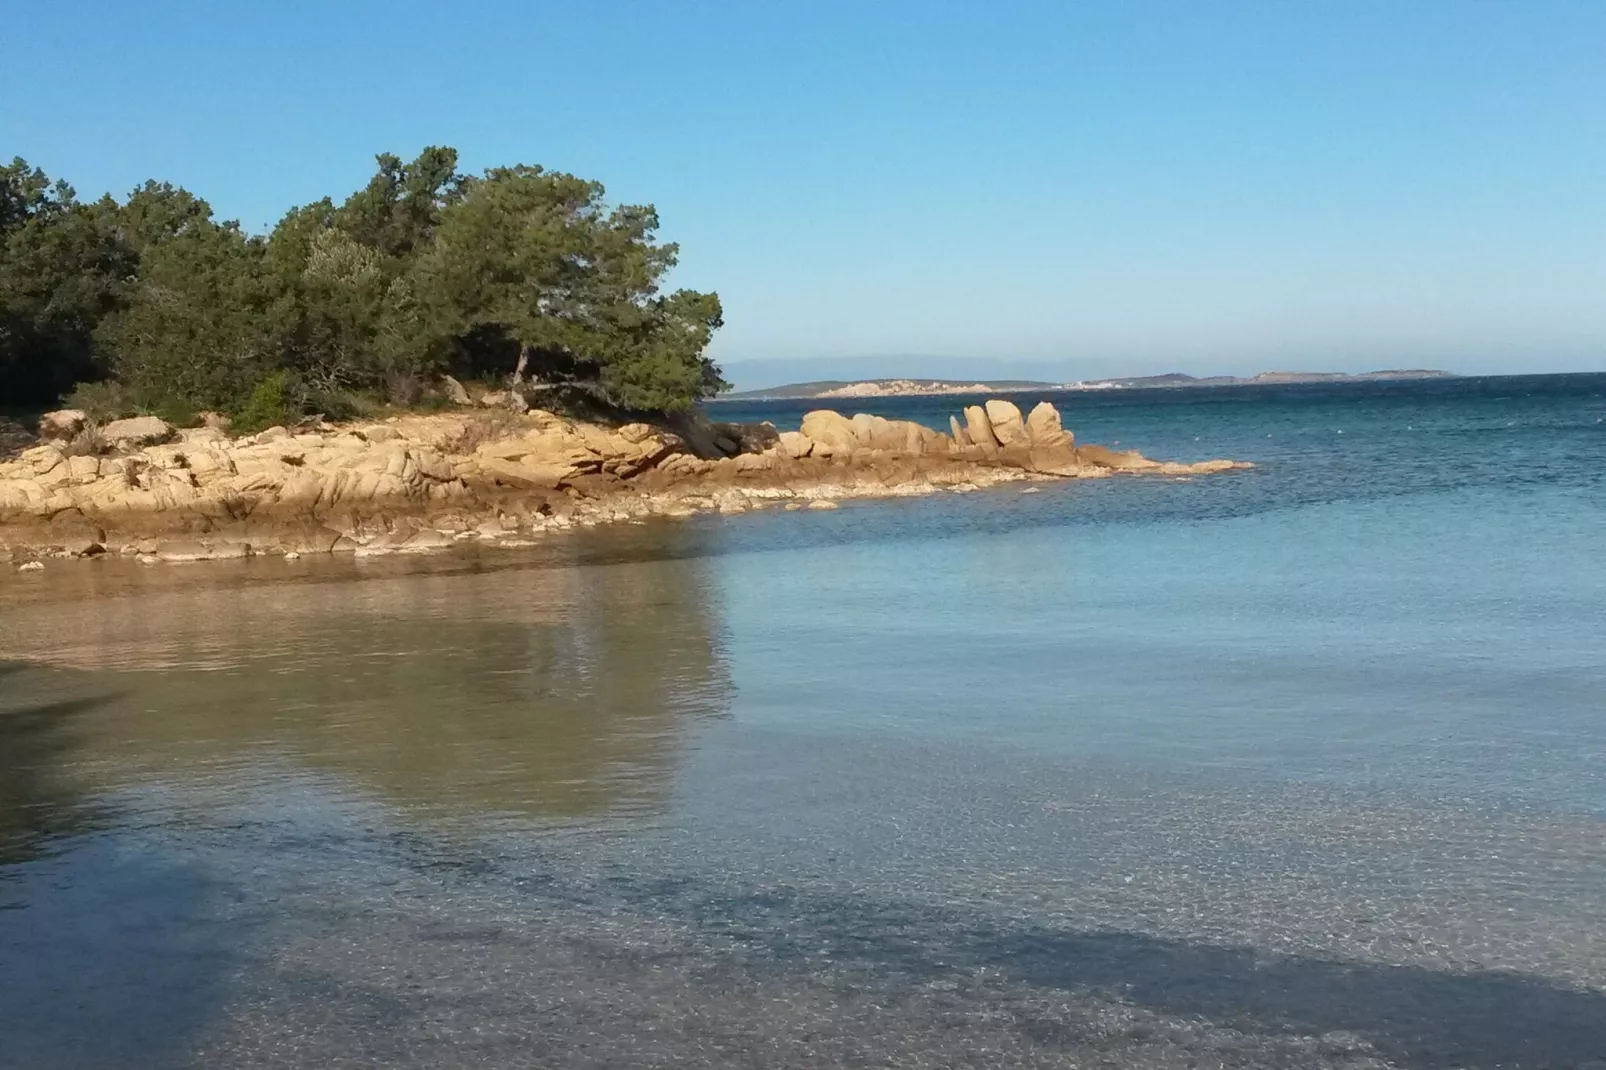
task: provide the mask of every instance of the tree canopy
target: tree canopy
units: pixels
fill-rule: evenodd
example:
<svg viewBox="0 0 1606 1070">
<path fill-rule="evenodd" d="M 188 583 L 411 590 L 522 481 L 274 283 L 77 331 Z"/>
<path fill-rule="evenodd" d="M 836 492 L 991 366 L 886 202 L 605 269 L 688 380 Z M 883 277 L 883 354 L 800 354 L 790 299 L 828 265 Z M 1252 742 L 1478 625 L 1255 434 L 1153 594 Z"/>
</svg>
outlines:
<svg viewBox="0 0 1606 1070">
<path fill-rule="evenodd" d="M 242 409 L 265 389 L 284 391 L 294 404 L 322 411 L 375 398 L 412 403 L 441 374 L 544 384 L 579 392 L 619 409 L 682 411 L 725 385 L 704 352 L 722 317 L 717 294 L 661 289 L 679 248 L 657 240 L 658 215 L 651 206 L 609 206 L 601 184 L 534 166 L 496 167 L 478 175 L 460 173 L 455 150 L 431 146 L 412 161 L 380 154 L 374 178 L 339 204 L 328 198 L 290 210 L 268 235 L 249 234 L 189 191 L 150 180 L 120 200 L 80 201 L 72 188 L 19 159 L 0 169 L 0 406 L 48 405 L 82 382 L 130 410 L 170 413 Z"/>
</svg>

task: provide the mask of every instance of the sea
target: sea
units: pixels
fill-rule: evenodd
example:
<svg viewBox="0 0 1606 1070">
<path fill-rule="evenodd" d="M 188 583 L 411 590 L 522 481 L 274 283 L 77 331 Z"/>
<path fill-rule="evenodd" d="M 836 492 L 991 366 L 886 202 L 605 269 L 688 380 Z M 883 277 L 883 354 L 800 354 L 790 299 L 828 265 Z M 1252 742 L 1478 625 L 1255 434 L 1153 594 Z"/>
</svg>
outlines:
<svg viewBox="0 0 1606 1070">
<path fill-rule="evenodd" d="M 1048 396 L 1079 438 L 1177 460 L 1240 458 L 1255 468 L 1207 477 L 1050 481 L 806 511 L 671 519 L 555 537 L 529 550 L 474 549 L 424 558 L 305 558 L 148 567 L 112 559 L 0 575 L 0 1068 L 629 1067 L 1606 1068 L 1606 374 L 1016 394 L 1023 409 Z M 934 396 L 834 403 L 940 427 L 969 399 Z M 719 405 L 718 417 L 798 426 L 805 403 Z"/>
</svg>

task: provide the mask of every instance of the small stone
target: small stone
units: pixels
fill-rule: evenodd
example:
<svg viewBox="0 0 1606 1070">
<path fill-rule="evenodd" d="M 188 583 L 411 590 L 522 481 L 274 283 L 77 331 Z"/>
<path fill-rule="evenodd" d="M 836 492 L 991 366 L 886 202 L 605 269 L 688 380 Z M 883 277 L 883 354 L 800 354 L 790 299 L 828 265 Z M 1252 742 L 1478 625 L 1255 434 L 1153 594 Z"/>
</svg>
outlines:
<svg viewBox="0 0 1606 1070">
<path fill-rule="evenodd" d="M 455 404 L 462 405 L 471 405 L 472 401 L 466 389 L 460 381 L 448 374 L 442 378 L 442 390 L 447 398 Z"/>
<path fill-rule="evenodd" d="M 289 550 L 283 554 L 284 561 L 292 561 L 299 560 L 302 556 L 299 551 Z"/>
<path fill-rule="evenodd" d="M 30 561 L 18 566 L 18 572 L 31 572 L 42 571 L 45 567 L 43 563 L 39 561 Z"/>
<path fill-rule="evenodd" d="M 821 511 L 830 510 L 835 510 L 839 508 L 838 502 L 829 500 L 816 500 L 809 503 L 807 507 L 810 510 L 817 510 Z"/>
</svg>

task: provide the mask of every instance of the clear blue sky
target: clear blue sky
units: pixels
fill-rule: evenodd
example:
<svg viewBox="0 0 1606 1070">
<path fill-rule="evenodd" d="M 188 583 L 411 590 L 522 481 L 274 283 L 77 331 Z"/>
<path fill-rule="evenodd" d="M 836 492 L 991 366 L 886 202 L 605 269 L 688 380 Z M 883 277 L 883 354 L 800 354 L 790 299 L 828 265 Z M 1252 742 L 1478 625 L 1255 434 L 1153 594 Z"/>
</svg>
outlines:
<svg viewBox="0 0 1606 1070">
<path fill-rule="evenodd" d="M 906 354 L 958 358 L 981 373 L 1051 366 L 1067 375 L 1173 369 L 1200 371 L 1428 364 L 1466 371 L 1606 369 L 1606 0 L 1359 0 L 1119 2 L 591 3 L 578 2 L 34 3 L 0 0 L 0 154 L 19 154 L 93 195 L 159 176 L 204 194 L 222 214 L 265 229 L 290 205 L 359 187 L 380 150 L 406 155 L 431 142 L 459 147 L 466 167 L 533 162 L 603 180 L 615 200 L 654 202 L 683 253 L 677 283 L 721 292 L 728 316 L 715 353 L 728 362 Z M 824 361 L 822 372 L 895 370 L 888 361 Z"/>
</svg>

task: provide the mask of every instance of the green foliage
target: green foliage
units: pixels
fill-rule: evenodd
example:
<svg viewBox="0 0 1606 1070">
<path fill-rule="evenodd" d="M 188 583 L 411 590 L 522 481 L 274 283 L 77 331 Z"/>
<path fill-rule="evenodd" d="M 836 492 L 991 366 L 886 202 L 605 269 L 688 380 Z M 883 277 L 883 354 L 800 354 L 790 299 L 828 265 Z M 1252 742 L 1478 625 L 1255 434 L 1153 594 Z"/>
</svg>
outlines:
<svg viewBox="0 0 1606 1070">
<path fill-rule="evenodd" d="M 370 398 L 415 405 L 443 371 L 505 382 L 532 378 L 619 408 L 682 411 L 724 385 L 704 351 L 722 316 L 717 296 L 686 291 L 663 295 L 659 286 L 676 261 L 677 246 L 656 242 L 658 218 L 652 207 L 606 205 L 602 185 L 534 167 L 495 168 L 478 177 L 459 173 L 454 149 L 428 148 L 410 163 L 382 154 L 374 178 L 338 206 L 328 198 L 291 210 L 266 238 L 248 235 L 234 223 L 215 220 L 208 202 L 171 185 L 148 181 L 124 199 L 81 204 L 71 189 L 18 161 L 0 171 L 0 403 L 49 403 L 72 383 L 111 378 L 100 407 L 190 413 L 203 408 L 274 415 L 275 423 L 302 409 L 352 415 Z"/>
<path fill-rule="evenodd" d="M 418 290 L 430 305 L 431 319 L 441 334 L 476 343 L 473 372 L 526 370 L 547 383 L 582 386 L 610 405 L 641 410 L 684 410 L 720 387 L 718 372 L 701 355 L 721 317 L 717 296 L 683 291 L 664 299 L 658 292 L 663 276 L 675 265 L 678 247 L 654 241 L 659 220 L 652 206 L 606 207 L 603 186 L 568 175 L 523 166 L 489 170 L 484 177 L 463 180 L 456 200 L 442 209 L 433 244 L 417 263 Z M 487 354 L 503 362 L 501 369 L 484 367 Z"/>
<path fill-rule="evenodd" d="M 117 304 L 124 279 L 133 269 L 134 259 L 116 237 L 114 224 L 115 202 L 83 205 L 69 185 L 51 179 L 19 158 L 0 168 L 0 407 L 48 403 L 79 380 L 95 378 L 104 372 L 91 338 L 96 323 Z"/>
<path fill-rule="evenodd" d="M 103 320 L 95 339 L 109 356 L 110 370 L 143 407 L 154 410 L 172 402 L 196 410 L 230 408 L 261 378 L 280 363 L 271 317 L 274 296 L 263 271 L 264 242 L 244 234 L 234 223 L 218 224 L 207 220 L 147 249 L 141 257 L 139 275 L 121 308 Z"/>
<path fill-rule="evenodd" d="M 238 433 L 253 433 L 274 426 L 281 426 L 291 423 L 294 418 L 290 403 L 290 386 L 288 373 L 276 371 L 267 375 L 254 386 L 241 404 L 231 414 L 231 428 Z"/>
<path fill-rule="evenodd" d="M 79 383 L 63 400 L 64 407 L 83 411 L 93 422 L 100 423 L 138 414 L 139 407 L 128 389 L 114 380 Z"/>
</svg>

